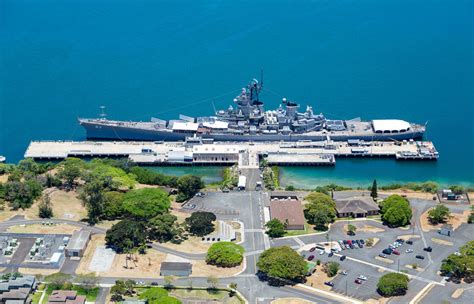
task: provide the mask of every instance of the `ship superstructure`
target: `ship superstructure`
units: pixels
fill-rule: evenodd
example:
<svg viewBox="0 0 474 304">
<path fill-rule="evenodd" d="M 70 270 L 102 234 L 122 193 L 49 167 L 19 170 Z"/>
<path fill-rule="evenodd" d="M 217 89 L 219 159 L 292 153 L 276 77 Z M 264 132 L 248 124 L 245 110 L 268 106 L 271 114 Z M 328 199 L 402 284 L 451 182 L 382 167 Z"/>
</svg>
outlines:
<svg viewBox="0 0 474 304">
<path fill-rule="evenodd" d="M 218 141 L 287 141 L 310 140 L 323 140 L 330 139 L 338 141 L 353 139 L 397 141 L 421 138 L 425 131 L 425 126 L 396 119 L 390 119 L 363 121 L 359 119 L 345 120 L 329 120 L 322 113 L 314 114 L 312 106 L 307 106 L 304 112 L 298 112 L 300 105 L 283 97 L 279 108 L 272 110 L 264 110 L 264 104 L 260 99 L 260 93 L 263 87 L 263 80 L 253 79 L 240 93 L 233 101 L 235 106 L 230 105 L 227 109 L 216 111 L 214 116 L 202 117 L 195 118 L 183 115 L 177 120 L 164 120 L 153 118 L 148 122 L 107 120 L 104 115 L 97 119 L 79 119 L 80 124 L 86 129 L 88 138 L 92 139 L 172 141 L 183 140 L 187 137 L 194 136 L 205 138 L 211 138 Z"/>
</svg>

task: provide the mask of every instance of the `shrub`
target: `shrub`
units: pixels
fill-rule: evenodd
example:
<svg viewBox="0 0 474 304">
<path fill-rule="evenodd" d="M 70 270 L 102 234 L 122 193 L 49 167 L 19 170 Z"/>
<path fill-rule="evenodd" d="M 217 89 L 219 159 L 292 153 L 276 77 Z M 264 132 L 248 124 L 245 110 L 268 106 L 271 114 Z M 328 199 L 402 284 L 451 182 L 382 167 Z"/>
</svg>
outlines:
<svg viewBox="0 0 474 304">
<path fill-rule="evenodd" d="M 206 259 L 206 263 L 222 267 L 233 267 L 242 264 L 244 250 L 242 246 L 235 244 L 231 242 L 219 242 L 213 244 L 208 250 Z"/>
<path fill-rule="evenodd" d="M 151 218 L 157 215 L 168 211 L 171 205 L 170 200 L 167 193 L 161 189 L 155 188 L 145 188 L 143 189 L 133 190 L 126 193 L 123 198 L 123 208 L 126 213 L 130 216 L 139 219 L 146 219 Z"/>
<path fill-rule="evenodd" d="M 390 273 L 382 276 L 379 280 L 377 287 L 378 292 L 382 295 L 388 297 L 393 296 L 404 295 L 408 289 L 408 285 L 409 279 L 407 275 L 399 273 Z"/>
<path fill-rule="evenodd" d="M 339 263 L 335 262 L 329 262 L 325 264 L 324 263 L 323 271 L 329 276 L 327 277 L 332 277 L 336 275 L 339 270 Z"/>
<path fill-rule="evenodd" d="M 272 278 L 285 281 L 302 281 L 306 274 L 306 260 L 294 250 L 287 246 L 283 246 L 281 247 L 274 247 L 265 251 L 261 254 L 257 263 L 260 272 L 265 273 L 270 279 Z"/>
<path fill-rule="evenodd" d="M 280 221 L 279 219 L 275 218 L 266 223 L 265 226 L 268 230 L 266 232 L 270 237 L 275 238 L 283 236 L 285 232 L 285 224 Z"/>
</svg>

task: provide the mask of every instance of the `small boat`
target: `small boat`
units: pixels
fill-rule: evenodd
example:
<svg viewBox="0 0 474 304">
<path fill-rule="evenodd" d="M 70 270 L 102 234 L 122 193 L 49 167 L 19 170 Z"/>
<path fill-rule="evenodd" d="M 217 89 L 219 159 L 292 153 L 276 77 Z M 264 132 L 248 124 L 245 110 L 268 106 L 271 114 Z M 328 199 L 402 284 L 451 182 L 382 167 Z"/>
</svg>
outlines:
<svg viewBox="0 0 474 304">
<path fill-rule="evenodd" d="M 6 161 L 6 157 L 5 157 L 1 155 L 0 156 L 0 163 L 2 163 Z"/>
</svg>

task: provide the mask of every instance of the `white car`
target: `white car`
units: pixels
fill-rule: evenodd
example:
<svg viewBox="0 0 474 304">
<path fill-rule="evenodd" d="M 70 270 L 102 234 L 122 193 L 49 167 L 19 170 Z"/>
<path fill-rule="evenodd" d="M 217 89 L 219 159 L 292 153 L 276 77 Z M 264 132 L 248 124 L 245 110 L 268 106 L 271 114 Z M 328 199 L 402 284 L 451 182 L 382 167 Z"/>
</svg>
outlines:
<svg viewBox="0 0 474 304">
<path fill-rule="evenodd" d="M 325 251 L 324 250 L 320 250 L 319 254 L 322 255 L 326 254 L 325 253 Z"/>
<path fill-rule="evenodd" d="M 408 253 L 412 253 L 414 250 L 410 248 L 411 249 L 406 249 L 406 251 L 404 252 Z"/>
<path fill-rule="evenodd" d="M 341 272 L 342 275 L 347 276 L 348 275 L 347 270 L 346 272 L 345 270 Z"/>
<path fill-rule="evenodd" d="M 358 279 L 362 280 L 367 281 L 367 277 L 363 275 L 359 275 Z"/>
</svg>

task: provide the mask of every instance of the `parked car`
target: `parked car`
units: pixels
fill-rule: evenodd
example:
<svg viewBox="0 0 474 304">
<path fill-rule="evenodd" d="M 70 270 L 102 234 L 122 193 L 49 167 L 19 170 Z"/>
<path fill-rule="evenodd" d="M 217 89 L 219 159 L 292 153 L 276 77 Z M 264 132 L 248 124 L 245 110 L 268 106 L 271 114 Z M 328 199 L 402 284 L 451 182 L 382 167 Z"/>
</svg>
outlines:
<svg viewBox="0 0 474 304">
<path fill-rule="evenodd" d="M 363 248 L 364 247 L 362 243 L 360 242 L 358 242 L 358 244 L 359 248 Z"/>
<path fill-rule="evenodd" d="M 388 257 L 387 256 L 386 254 L 381 253 L 377 256 L 384 258 Z"/>
<path fill-rule="evenodd" d="M 346 249 L 350 249 L 350 245 L 348 244 L 344 245 L 346 246 Z"/>
<path fill-rule="evenodd" d="M 405 253 L 412 253 L 414 250 L 410 248 L 408 249 L 407 250 L 406 248 Z"/>
<path fill-rule="evenodd" d="M 334 285 L 334 283 L 330 281 L 326 281 L 328 282 L 324 282 L 325 285 L 333 287 Z"/>
<path fill-rule="evenodd" d="M 408 243 L 406 244 L 413 245 L 413 241 L 409 240 L 405 242 Z"/>
<path fill-rule="evenodd" d="M 365 243 L 366 242 L 362 239 L 360 239 L 359 242 L 364 245 Z"/>
<path fill-rule="evenodd" d="M 393 250 L 392 253 L 396 255 L 400 255 L 400 252 L 396 250 Z"/>
<path fill-rule="evenodd" d="M 354 249 L 355 248 L 354 244 L 351 243 L 350 246 L 351 249 Z"/>
<path fill-rule="evenodd" d="M 341 274 L 345 276 L 349 275 L 348 274 L 347 271 L 343 270 L 342 272 L 341 270 Z"/>
<path fill-rule="evenodd" d="M 320 250 L 319 254 L 322 255 L 324 255 L 325 251 L 324 250 Z"/>
<path fill-rule="evenodd" d="M 432 252 L 432 247 L 430 246 L 423 248 L 423 250 L 428 252 Z"/>
<path fill-rule="evenodd" d="M 382 251 L 384 254 L 390 255 L 391 254 L 393 250 L 389 248 L 387 248 Z"/>
<path fill-rule="evenodd" d="M 158 286 L 158 282 L 154 281 L 150 283 L 152 284 L 150 285 L 154 286 Z"/>
<path fill-rule="evenodd" d="M 309 261 L 313 260 L 315 256 L 314 255 L 310 255 L 308 258 L 308 262 Z"/>
<path fill-rule="evenodd" d="M 358 279 L 366 281 L 367 279 L 367 277 L 363 275 L 359 275 L 358 278 Z"/>
<path fill-rule="evenodd" d="M 317 247 L 313 247 L 308 251 L 310 252 L 314 252 L 314 251 L 316 248 Z"/>
<path fill-rule="evenodd" d="M 331 251 L 328 255 L 328 257 L 332 257 L 334 254 L 335 253 Z"/>
<path fill-rule="evenodd" d="M 423 261 L 424 257 L 425 256 L 420 255 L 416 255 L 417 260 L 418 259 L 422 259 Z"/>
<path fill-rule="evenodd" d="M 346 258 L 345 254 L 344 256 L 343 254 L 340 258 L 340 261 L 344 261 Z"/>
<path fill-rule="evenodd" d="M 354 282 L 357 284 L 361 284 L 364 282 L 362 280 L 358 279 L 357 278 Z"/>
</svg>

